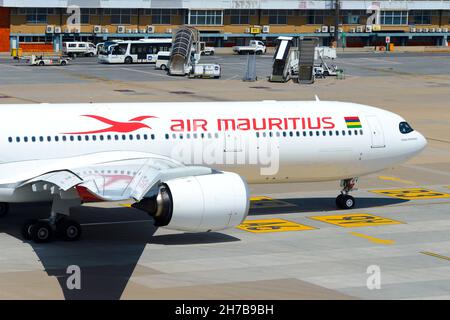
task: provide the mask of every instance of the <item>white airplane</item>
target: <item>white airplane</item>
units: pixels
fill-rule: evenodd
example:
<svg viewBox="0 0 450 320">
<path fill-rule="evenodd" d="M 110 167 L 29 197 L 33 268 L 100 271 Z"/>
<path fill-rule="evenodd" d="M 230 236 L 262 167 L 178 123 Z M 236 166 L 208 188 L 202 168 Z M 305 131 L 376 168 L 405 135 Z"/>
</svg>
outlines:
<svg viewBox="0 0 450 320">
<path fill-rule="evenodd" d="M 299 182 L 341 180 L 341 192 L 336 199 L 337 207 L 344 209 L 352 208 L 356 201 L 349 194 L 354 187 L 357 178 L 403 162 L 420 152 L 426 145 L 426 139 L 418 132 L 413 130 L 403 118 L 391 112 L 359 104 L 321 101 L 295 102 L 260 101 L 256 102 L 85 104 L 49 105 L 3 105 L 0 110 L 2 121 L 0 147 L 2 151 L 0 162 L 0 213 L 6 216 L 10 203 L 44 201 L 53 201 L 49 219 L 28 221 L 23 227 L 23 237 L 38 242 L 49 242 L 57 234 L 68 240 L 78 240 L 82 230 L 77 222 L 68 218 L 70 209 L 88 201 L 119 201 L 134 199 L 133 207 L 143 210 L 153 217 L 156 226 L 191 232 L 215 231 L 239 225 L 246 217 L 249 209 L 249 195 L 247 183 Z"/>
</svg>

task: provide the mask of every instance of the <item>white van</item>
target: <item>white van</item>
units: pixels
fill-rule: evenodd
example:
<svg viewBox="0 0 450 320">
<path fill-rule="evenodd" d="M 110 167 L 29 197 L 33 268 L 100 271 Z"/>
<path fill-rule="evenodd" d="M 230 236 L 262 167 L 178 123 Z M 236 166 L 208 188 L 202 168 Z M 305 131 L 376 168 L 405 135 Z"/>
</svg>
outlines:
<svg viewBox="0 0 450 320">
<path fill-rule="evenodd" d="M 89 42 L 64 42 L 63 45 L 63 53 L 69 56 L 74 56 L 72 57 L 81 56 L 92 56 L 90 57 L 97 55 L 97 48 L 93 43 Z"/>
<path fill-rule="evenodd" d="M 157 54 L 157 58 L 155 66 L 156 69 L 167 70 L 168 70 L 171 53 L 168 51 L 159 51 Z"/>
</svg>

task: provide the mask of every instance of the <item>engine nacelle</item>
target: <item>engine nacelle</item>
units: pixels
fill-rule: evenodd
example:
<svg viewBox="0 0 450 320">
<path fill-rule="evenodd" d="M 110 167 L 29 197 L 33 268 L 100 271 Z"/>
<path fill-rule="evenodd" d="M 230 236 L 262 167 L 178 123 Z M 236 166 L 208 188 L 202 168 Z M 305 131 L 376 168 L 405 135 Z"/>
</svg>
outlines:
<svg viewBox="0 0 450 320">
<path fill-rule="evenodd" d="M 170 180 L 159 186 L 159 190 L 156 196 L 143 199 L 132 207 L 147 211 L 155 220 L 155 225 L 181 231 L 199 232 L 216 231 L 237 226 L 246 218 L 249 208 L 249 194 L 246 182 L 237 174 L 226 172 L 221 173 L 187 177 Z"/>
</svg>

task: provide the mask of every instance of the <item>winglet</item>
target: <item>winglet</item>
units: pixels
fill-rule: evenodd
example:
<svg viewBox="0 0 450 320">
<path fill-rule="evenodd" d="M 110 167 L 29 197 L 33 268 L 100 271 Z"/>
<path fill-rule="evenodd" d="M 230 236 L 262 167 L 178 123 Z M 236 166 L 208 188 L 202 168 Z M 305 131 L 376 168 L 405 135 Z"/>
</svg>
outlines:
<svg viewBox="0 0 450 320">
<path fill-rule="evenodd" d="M 315 99 L 318 103 L 320 101 L 319 97 L 317 96 L 319 95 L 315 95 Z"/>
</svg>

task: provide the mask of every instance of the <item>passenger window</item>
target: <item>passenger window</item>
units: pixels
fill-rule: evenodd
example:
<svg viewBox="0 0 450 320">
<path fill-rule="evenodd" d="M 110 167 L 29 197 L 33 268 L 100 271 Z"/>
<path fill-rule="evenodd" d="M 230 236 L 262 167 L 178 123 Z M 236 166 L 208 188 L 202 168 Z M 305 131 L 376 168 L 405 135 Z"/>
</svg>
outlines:
<svg viewBox="0 0 450 320">
<path fill-rule="evenodd" d="M 74 141 L 74 136 L 70 136 L 70 141 Z"/>
<path fill-rule="evenodd" d="M 36 142 L 36 137 L 33 136 L 32 138 L 32 142 Z"/>
<path fill-rule="evenodd" d="M 345 136 L 345 130 L 342 130 L 342 135 Z"/>
<path fill-rule="evenodd" d="M 339 131 L 337 129 L 335 133 L 336 133 L 336 136 L 339 136 Z"/>
<path fill-rule="evenodd" d="M 322 134 L 324 136 L 326 136 L 326 131 L 323 131 Z"/>
<path fill-rule="evenodd" d="M 87 134 L 85 137 L 85 141 L 89 141 L 89 136 Z"/>
<path fill-rule="evenodd" d="M 363 136 L 363 130 L 361 129 L 359 131 L 361 136 L 362 134 Z"/>
<path fill-rule="evenodd" d="M 96 135 L 93 135 L 92 138 L 93 141 L 96 141 Z"/>
<path fill-rule="evenodd" d="M 122 135 L 122 140 L 126 140 L 126 135 Z"/>
<path fill-rule="evenodd" d="M 168 139 L 169 139 L 169 135 L 167 134 L 165 134 L 165 138 Z"/>
<path fill-rule="evenodd" d="M 67 137 L 66 136 L 62 136 L 62 140 L 65 142 L 67 139 Z"/>
<path fill-rule="evenodd" d="M 104 136 L 102 135 L 99 136 L 99 137 L 102 142 L 104 140 Z"/>
<path fill-rule="evenodd" d="M 151 134 L 151 139 L 154 140 L 155 139 L 155 135 L 153 134 Z M 147 135 L 144 135 L 145 140 L 147 140 Z"/>
<path fill-rule="evenodd" d="M 49 136 L 47 136 L 47 141 L 50 142 L 51 142 L 51 137 Z"/>
<path fill-rule="evenodd" d="M 55 142 L 58 142 L 59 141 L 59 137 L 57 136 L 54 137 Z"/>
<path fill-rule="evenodd" d="M 130 141 L 131 140 L 133 140 L 133 135 L 131 133 L 129 136 Z"/>
<path fill-rule="evenodd" d="M 352 134 L 351 130 L 348 130 L 348 135 L 351 135 Z"/>
<path fill-rule="evenodd" d="M 313 132 L 311 131 L 309 131 L 309 136 L 313 137 L 311 136 L 313 136 Z"/>
<path fill-rule="evenodd" d="M 320 134 L 320 132 L 318 131 L 316 131 L 316 136 L 319 136 Z"/>
<path fill-rule="evenodd" d="M 358 130 L 354 130 L 354 135 L 358 135 Z"/>
<path fill-rule="evenodd" d="M 28 137 L 24 137 L 23 140 L 24 138 L 24 142 L 28 142 Z"/>
<path fill-rule="evenodd" d="M 9 137 L 8 140 L 11 144 L 13 140 L 12 137 Z"/>
<path fill-rule="evenodd" d="M 307 135 L 306 131 L 303 131 L 303 136 L 306 137 Z"/>
<path fill-rule="evenodd" d="M 286 132 L 284 132 L 282 133 L 283 137 L 286 137 L 287 136 Z"/>
</svg>

